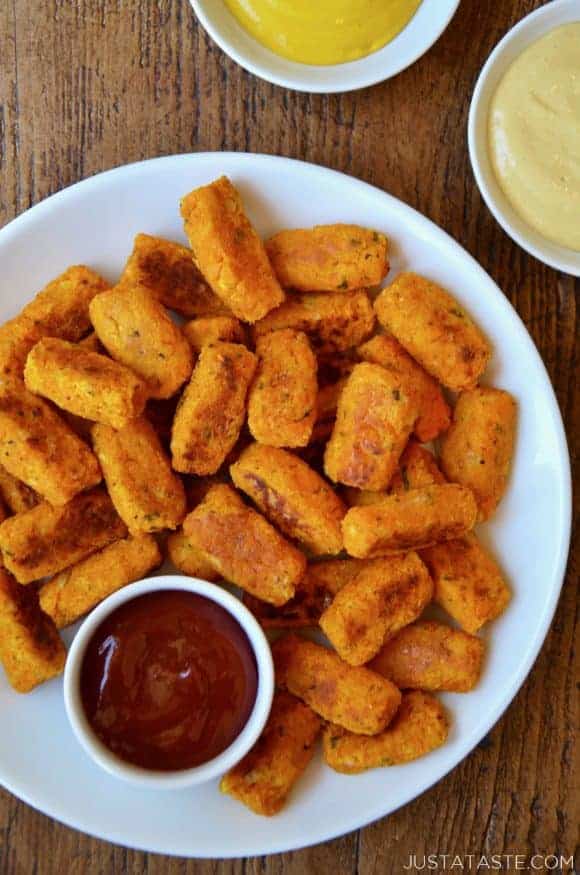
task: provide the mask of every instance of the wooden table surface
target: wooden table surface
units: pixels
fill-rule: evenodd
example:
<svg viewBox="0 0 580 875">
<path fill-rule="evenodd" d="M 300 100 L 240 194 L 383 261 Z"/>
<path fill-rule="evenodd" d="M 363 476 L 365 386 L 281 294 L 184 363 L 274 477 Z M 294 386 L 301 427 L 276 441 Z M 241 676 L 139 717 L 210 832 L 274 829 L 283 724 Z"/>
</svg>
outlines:
<svg viewBox="0 0 580 875">
<path fill-rule="evenodd" d="M 532 0 L 464 0 L 445 34 L 427 55 L 392 81 L 353 94 L 308 97 L 258 81 L 227 59 L 198 26 L 187 0 L 2 0 L 0 7 L 0 226 L 52 193 L 102 170 L 157 155 L 204 150 L 243 150 L 291 156 L 345 171 L 396 195 L 434 220 L 472 253 L 505 292 L 525 322 L 549 370 L 565 420 L 577 475 L 580 400 L 577 364 L 577 299 L 580 283 L 540 264 L 510 241 L 490 215 L 474 185 L 466 148 L 467 110 L 477 74 L 493 46 L 518 19 L 543 3 Z M 399 875 L 411 855 L 438 854 L 572 854 L 578 836 L 578 773 L 574 739 L 577 723 L 574 637 L 580 549 L 576 544 L 554 624 L 531 675 L 510 708 L 483 743 L 449 775 L 412 804 L 368 828 L 315 848 L 279 856 L 227 862 L 179 861 L 115 847 L 63 827 L 0 790 L 0 874 L 5 875 L 101 873 L 241 873 Z"/>
</svg>

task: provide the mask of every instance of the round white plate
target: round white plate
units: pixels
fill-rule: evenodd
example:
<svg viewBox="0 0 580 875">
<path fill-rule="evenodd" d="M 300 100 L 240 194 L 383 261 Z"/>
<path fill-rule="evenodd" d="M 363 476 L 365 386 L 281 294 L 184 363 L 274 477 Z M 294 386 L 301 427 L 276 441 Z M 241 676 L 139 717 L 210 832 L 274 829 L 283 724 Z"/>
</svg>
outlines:
<svg viewBox="0 0 580 875">
<path fill-rule="evenodd" d="M 76 828 L 117 843 L 162 853 L 201 857 L 242 857 L 298 848 L 346 833 L 395 810 L 436 782 L 466 756 L 502 714 L 530 670 L 545 637 L 557 603 L 567 557 L 571 512 L 569 459 L 559 411 L 543 364 L 520 319 L 492 280 L 463 249 L 435 225 L 399 201 L 364 183 L 320 167 L 268 156 L 211 153 L 162 158 L 113 170 L 82 182 L 37 205 L 0 232 L 0 321 L 15 315 L 34 292 L 72 263 L 87 263 L 114 282 L 139 230 L 184 241 L 178 206 L 181 195 L 225 172 L 241 190 L 250 216 L 263 236 L 285 227 L 344 221 L 371 226 L 387 233 L 392 240 L 392 273 L 411 267 L 448 287 L 468 308 L 494 343 L 495 355 L 486 380 L 513 392 L 521 407 L 515 462 L 509 490 L 494 521 L 482 528 L 481 535 L 498 556 L 515 592 L 510 608 L 489 630 L 489 655 L 481 683 L 472 694 L 443 696 L 452 717 L 451 737 L 442 748 L 413 763 L 356 776 L 341 776 L 324 767 L 318 756 L 300 782 L 284 812 L 271 819 L 257 817 L 218 791 L 217 782 L 188 790 L 163 792 L 135 789 L 105 774 L 85 755 L 66 721 L 60 678 L 24 697 L 12 692 L 0 673 L 0 780 L 9 790 L 40 810 Z"/>
<path fill-rule="evenodd" d="M 456 12 L 460 0 L 423 0 L 416 13 L 407 25 L 395 38 L 380 49 L 363 58 L 347 63 L 331 65 L 313 65 L 297 63 L 275 54 L 252 37 L 235 18 L 222 0 L 189 0 L 203 27 L 222 50 L 247 71 L 274 84 L 302 92 L 319 93 L 347 92 L 376 84 L 394 76 L 418 60 L 439 38 Z"/>
</svg>

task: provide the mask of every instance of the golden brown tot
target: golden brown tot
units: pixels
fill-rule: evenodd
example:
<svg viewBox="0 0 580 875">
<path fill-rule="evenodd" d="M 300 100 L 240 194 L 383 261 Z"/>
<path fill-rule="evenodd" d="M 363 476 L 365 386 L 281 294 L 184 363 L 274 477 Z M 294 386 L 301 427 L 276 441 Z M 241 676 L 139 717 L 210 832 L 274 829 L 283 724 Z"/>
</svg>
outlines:
<svg viewBox="0 0 580 875">
<path fill-rule="evenodd" d="M 282 303 L 284 295 L 268 259 L 264 245 L 245 214 L 239 193 L 227 177 L 223 176 L 210 184 L 194 190 L 181 200 L 181 214 L 184 221 L 185 231 L 193 251 L 195 262 L 214 292 L 235 315 L 243 321 L 253 323 L 265 316 L 268 312 Z"/>
<path fill-rule="evenodd" d="M 433 597 L 433 584 L 426 568 L 415 552 L 369 562 L 353 579 L 342 588 L 320 618 L 320 626 L 342 659 L 352 665 L 363 665 L 376 655 L 385 641 L 406 625 L 417 619 Z"/>
<path fill-rule="evenodd" d="M 285 539 L 259 514 L 244 504 L 234 489 L 226 485 L 217 485 L 212 488 L 198 507 L 187 516 L 183 525 L 183 531 L 191 542 L 213 566 L 222 577 L 261 599 L 275 605 L 282 605 L 294 596 L 296 587 L 304 574 L 306 566 L 306 557 Z"/>
<path fill-rule="evenodd" d="M 454 411 L 453 422 L 441 445 L 441 464 L 448 479 L 471 489 L 476 497 L 481 521 L 489 519 L 495 511 L 504 494 L 508 482 L 515 439 L 517 408 L 515 400 L 508 392 L 493 388 L 481 387 L 460 395 Z"/>
<path fill-rule="evenodd" d="M 14 318 L 0 327 L 0 373 L 21 378 L 28 353 L 42 337 L 56 337 L 75 342 L 80 340 L 90 329 L 89 304 L 94 296 L 110 287 L 108 283 L 91 269 L 81 265 L 71 267 L 50 283 Z"/>
<path fill-rule="evenodd" d="M 248 401 L 248 424 L 253 437 L 262 444 L 278 447 L 303 447 L 309 444 L 316 416 L 317 382 L 317 363 L 306 334 L 290 329 L 282 329 L 259 337 L 256 344 L 258 363 L 256 376 L 251 388 Z"/>
<path fill-rule="evenodd" d="M 21 316 L 34 322 L 44 336 L 56 337 L 73 342 L 79 341 L 92 328 L 89 313 L 90 304 L 97 295 L 109 289 L 109 284 L 94 271 L 82 264 L 71 267 L 45 287 L 21 312 Z"/>
<path fill-rule="evenodd" d="M 225 309 L 223 303 L 208 286 L 193 260 L 193 253 L 189 248 L 168 240 L 139 232 L 135 237 L 133 250 L 126 264 L 118 284 L 139 288 L 151 294 L 164 306 L 189 318 L 223 313 Z"/>
<path fill-rule="evenodd" d="M 323 718 L 357 733 L 372 735 L 383 730 L 394 716 L 400 704 L 401 694 L 393 684 L 381 676 L 364 667 L 354 667 L 343 662 L 337 654 L 326 648 L 292 634 L 277 640 L 272 648 L 278 684 L 289 692 L 301 699 Z"/>
<path fill-rule="evenodd" d="M 434 583 L 434 600 L 468 632 L 475 633 L 487 622 L 493 620 L 503 612 L 510 600 L 510 590 L 497 564 L 473 534 L 464 537 L 435 545 L 421 552 L 422 559 L 428 567 Z"/>
<path fill-rule="evenodd" d="M 219 580 L 220 575 L 202 552 L 195 547 L 181 529 L 170 534 L 167 539 L 167 549 L 168 557 L 176 567 L 180 571 L 187 575 L 195 577 L 212 582 Z"/>
<path fill-rule="evenodd" d="M 427 371 L 449 389 L 456 391 L 473 388 L 477 383 L 487 364 L 491 353 L 489 343 L 463 307 L 446 291 L 436 284 L 414 273 L 401 273 L 375 300 L 375 309 L 379 321 Z"/>
<path fill-rule="evenodd" d="M 220 786 L 221 791 L 240 801 L 257 814 L 267 816 L 275 815 L 282 809 L 293 787 L 311 760 L 314 753 L 314 746 L 321 729 L 321 720 L 309 707 L 285 692 L 277 692 L 274 698 L 270 715 L 262 735 L 249 753 L 223 777 Z"/>
<path fill-rule="evenodd" d="M 124 586 L 142 578 L 151 570 L 161 564 L 162 558 L 158 545 L 152 535 L 143 535 L 138 537 L 119 540 L 94 554 L 61 572 L 42 585 L 39 591 L 40 607 L 51 618 L 59 629 L 71 624 L 87 613 L 101 601 Z"/>
<path fill-rule="evenodd" d="M 433 691 L 468 692 L 477 684 L 480 676 L 485 648 L 483 641 L 475 636 L 434 621 L 420 621 L 402 629 L 386 643 L 371 663 L 369 667 L 388 678 L 400 688 Z"/>
<path fill-rule="evenodd" d="M 201 476 L 216 473 L 237 441 L 246 414 L 246 396 L 256 368 L 256 356 L 242 345 L 219 342 L 203 348 L 189 384 L 185 389 L 173 423 L 171 446 L 173 466 L 177 471 Z"/>
<path fill-rule="evenodd" d="M 289 296 L 283 304 L 271 312 L 254 326 L 254 334 L 256 338 L 273 331 L 286 328 L 302 331 L 309 337 L 313 347 L 319 354 L 327 355 L 348 350 L 362 343 L 372 332 L 375 322 L 375 317 L 370 299 L 366 291 L 358 291 L 339 293 L 297 294 Z"/>
<path fill-rule="evenodd" d="M 324 463 L 326 473 L 333 481 L 372 491 L 378 491 L 386 489 L 394 473 L 418 414 L 417 402 L 409 394 L 399 378 L 380 366 L 366 362 L 355 366 L 339 399 L 336 421 L 331 437 L 326 447 Z"/>
<path fill-rule="evenodd" d="M 419 690 L 403 693 L 401 706 L 391 724 L 382 732 L 371 737 L 365 737 L 331 725 L 323 731 L 323 753 L 325 762 L 336 771 L 347 774 L 359 773 L 369 769 L 403 764 L 414 760 L 441 746 L 446 740 L 449 729 L 449 722 L 443 706 L 432 696 Z"/>
<path fill-rule="evenodd" d="M 63 421 L 49 404 L 27 390 L 21 381 L 4 377 L 0 382 L 0 462 L 7 471 L 55 505 L 64 505 L 78 493 L 100 482 L 102 475 L 96 458 L 87 446 Z"/>
<path fill-rule="evenodd" d="M 37 343 L 28 356 L 24 374 L 26 387 L 33 393 L 46 397 L 62 409 L 91 421 L 102 422 L 115 428 L 122 428 L 131 420 L 142 413 L 147 398 L 146 386 L 132 371 L 108 357 L 85 349 L 79 344 L 73 344 L 57 338 L 46 338 Z"/>
<path fill-rule="evenodd" d="M 65 664 L 66 652 L 53 621 L 43 613 L 38 604 L 38 594 L 34 589 L 20 586 L 4 569 L 0 567 L 0 662 L 4 667 L 9 682 L 16 691 L 22 693 L 30 692 L 36 686 L 62 673 Z"/>
<path fill-rule="evenodd" d="M 94 449 L 101 465 L 108 490 L 116 510 L 132 535 L 176 528 L 182 522 L 186 512 L 185 490 L 179 476 L 174 473 L 153 427 L 144 417 L 130 421 L 123 429 L 117 430 L 102 424 L 96 424 L 92 431 Z"/>
<path fill-rule="evenodd" d="M 237 463 L 231 466 L 230 471 L 234 484 L 252 498 L 260 510 L 286 535 L 301 542 L 316 555 L 338 554 L 343 547 L 340 523 L 347 509 L 327 482 L 302 460 L 285 450 L 255 443 L 244 450 Z"/>
<path fill-rule="evenodd" d="M 91 301 L 90 316 L 99 339 L 112 358 L 129 368 L 146 384 L 149 396 L 156 398 L 170 398 L 190 376 L 192 368 L 192 351 L 180 328 L 172 321 L 166 309 L 148 292 L 139 287 L 117 286 L 109 291 L 98 295 Z"/>
<path fill-rule="evenodd" d="M 473 494 L 466 488 L 453 484 L 442 484 L 392 494 L 384 497 L 380 504 L 350 508 L 342 523 L 345 548 L 350 555 L 360 558 L 388 555 L 392 552 L 422 549 L 438 542 L 460 537 L 472 529 L 476 522 L 477 508 Z"/>
<path fill-rule="evenodd" d="M 382 366 L 400 379 L 409 395 L 415 398 L 419 414 L 414 426 L 414 433 L 420 442 L 431 442 L 449 427 L 451 417 L 450 410 L 439 385 L 403 348 L 394 337 L 382 334 L 374 337 L 359 347 L 358 352 L 362 359 Z"/>
<path fill-rule="evenodd" d="M 115 541 L 127 535 L 127 529 L 117 514 L 107 493 L 99 489 L 78 495 L 66 505 L 56 508 L 45 501 L 30 510 L 9 518 L 0 525 L 0 547 L 5 566 L 22 585 L 56 573 Z"/>
<path fill-rule="evenodd" d="M 387 253 L 388 245 L 386 236 L 373 230 L 350 224 L 318 225 L 309 229 L 282 230 L 266 242 L 266 249 L 275 272 L 282 286 L 304 292 L 333 291 L 343 291 L 379 285 L 386 275 L 389 266 Z"/>
</svg>

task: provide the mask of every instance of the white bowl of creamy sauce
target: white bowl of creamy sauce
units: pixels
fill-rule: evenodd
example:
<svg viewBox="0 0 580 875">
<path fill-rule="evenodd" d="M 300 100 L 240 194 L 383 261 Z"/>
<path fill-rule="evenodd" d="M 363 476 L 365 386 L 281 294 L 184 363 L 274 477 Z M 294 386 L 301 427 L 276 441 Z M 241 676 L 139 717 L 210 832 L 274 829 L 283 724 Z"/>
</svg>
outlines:
<svg viewBox="0 0 580 875">
<path fill-rule="evenodd" d="M 392 77 L 415 61 L 429 49 L 445 29 L 459 5 L 460 0 L 291 0 L 190 0 L 199 21 L 220 48 L 249 72 L 275 84 L 296 90 L 315 93 L 343 92 L 368 86 Z"/>
<path fill-rule="evenodd" d="M 524 249 L 545 263 L 569 274 L 580 276 L 580 0 L 554 0 L 524 19 L 509 32 L 493 51 L 481 73 L 475 89 L 470 110 L 468 139 L 471 162 L 479 188 L 489 208 L 506 232 Z"/>
</svg>

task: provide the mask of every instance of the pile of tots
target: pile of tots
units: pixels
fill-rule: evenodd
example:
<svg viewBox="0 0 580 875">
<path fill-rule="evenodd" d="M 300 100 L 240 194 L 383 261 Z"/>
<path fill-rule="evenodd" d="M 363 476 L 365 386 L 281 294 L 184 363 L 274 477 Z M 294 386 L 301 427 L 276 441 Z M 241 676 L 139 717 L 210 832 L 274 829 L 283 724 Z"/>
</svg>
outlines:
<svg viewBox="0 0 580 875">
<path fill-rule="evenodd" d="M 18 315 L 0 328 L 0 494 L 2 501 L 0 592 L 0 657 L 11 685 L 22 693 L 62 672 L 66 654 L 58 630 L 78 620 L 107 595 L 158 567 L 166 554 L 182 573 L 240 586 L 245 601 L 266 629 L 287 630 L 273 644 L 277 689 L 268 725 L 254 749 L 222 779 L 221 788 L 260 814 L 276 814 L 308 763 L 321 734 L 325 763 L 343 774 L 408 762 L 444 743 L 449 719 L 433 691 L 467 692 L 479 681 L 485 642 L 475 634 L 503 611 L 511 596 L 499 568 L 471 531 L 493 515 L 506 487 L 514 442 L 516 404 L 506 391 L 477 385 L 491 354 L 489 343 L 461 305 L 447 291 L 419 275 L 403 272 L 380 291 L 389 267 L 385 235 L 345 223 L 281 232 L 264 243 L 247 219 L 237 189 L 224 177 L 189 193 L 180 204 L 190 248 L 140 233 L 118 283 L 114 288 L 87 266 L 74 266 L 46 286 Z M 332 647 L 322 647 L 294 631 L 319 626 Z M 420 618 L 431 602 L 440 607 L 455 624 Z M 438 440 L 438 458 L 422 444 Z M 180 327 L 168 310 L 186 318 Z"/>
</svg>

